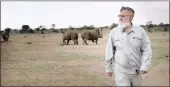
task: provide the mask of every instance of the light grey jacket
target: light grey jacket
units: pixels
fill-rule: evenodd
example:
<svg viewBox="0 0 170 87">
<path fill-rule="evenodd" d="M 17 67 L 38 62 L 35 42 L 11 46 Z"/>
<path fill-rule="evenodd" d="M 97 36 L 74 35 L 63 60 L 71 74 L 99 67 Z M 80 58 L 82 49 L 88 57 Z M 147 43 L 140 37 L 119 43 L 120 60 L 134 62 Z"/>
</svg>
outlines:
<svg viewBox="0 0 170 87">
<path fill-rule="evenodd" d="M 134 70 L 142 70 L 147 71 L 151 64 L 152 53 L 151 46 L 151 41 L 150 41 L 148 36 L 144 29 L 141 27 L 136 25 L 132 25 L 132 28 L 130 32 L 126 32 L 119 26 L 111 30 L 109 34 L 107 43 L 106 47 L 105 60 L 105 68 L 106 72 L 113 72 L 114 70 L 118 70 L 118 71 L 130 74 L 134 74 L 137 72 Z M 114 53 L 113 46 L 116 46 L 116 51 L 114 55 Z"/>
</svg>

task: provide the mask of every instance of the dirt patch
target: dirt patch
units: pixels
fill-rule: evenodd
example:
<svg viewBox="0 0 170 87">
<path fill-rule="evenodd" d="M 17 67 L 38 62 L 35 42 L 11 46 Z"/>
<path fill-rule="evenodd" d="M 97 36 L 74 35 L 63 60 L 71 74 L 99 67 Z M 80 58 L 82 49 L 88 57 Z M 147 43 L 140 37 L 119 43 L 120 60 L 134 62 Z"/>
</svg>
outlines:
<svg viewBox="0 0 170 87">
<path fill-rule="evenodd" d="M 149 86 L 169 86 L 169 62 L 164 60 L 162 60 L 162 62 L 158 65 L 157 66 L 152 68 L 148 74 L 144 75 L 143 74 L 144 81 L 144 85 Z"/>
</svg>

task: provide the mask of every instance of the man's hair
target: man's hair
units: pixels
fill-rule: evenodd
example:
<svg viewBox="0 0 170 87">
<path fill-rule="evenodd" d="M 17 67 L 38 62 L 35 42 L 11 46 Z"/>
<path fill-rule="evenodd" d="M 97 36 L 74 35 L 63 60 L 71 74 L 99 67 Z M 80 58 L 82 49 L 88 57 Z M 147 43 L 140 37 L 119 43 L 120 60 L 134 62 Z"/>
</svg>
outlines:
<svg viewBox="0 0 170 87">
<path fill-rule="evenodd" d="M 134 15 L 135 13 L 135 12 L 132 8 L 128 7 L 122 7 L 120 10 L 120 12 L 124 10 L 131 11 Z"/>
</svg>

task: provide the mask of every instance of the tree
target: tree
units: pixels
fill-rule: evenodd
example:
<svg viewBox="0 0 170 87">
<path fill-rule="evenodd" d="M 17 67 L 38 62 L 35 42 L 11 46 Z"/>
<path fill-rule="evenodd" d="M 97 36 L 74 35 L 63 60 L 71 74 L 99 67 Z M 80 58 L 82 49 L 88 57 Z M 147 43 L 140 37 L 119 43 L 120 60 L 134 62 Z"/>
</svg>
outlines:
<svg viewBox="0 0 170 87">
<path fill-rule="evenodd" d="M 56 33 L 60 33 L 59 32 L 57 29 L 53 29 L 52 32 Z"/>
<path fill-rule="evenodd" d="M 28 33 L 30 28 L 29 25 L 22 25 L 22 30 L 24 33 Z"/>
<path fill-rule="evenodd" d="M 61 27 L 60 32 L 63 33 L 64 33 L 64 31 Z"/>
<path fill-rule="evenodd" d="M 164 31 L 162 29 L 164 29 L 164 23 L 161 22 L 159 25 L 159 28 L 160 26 L 162 31 Z"/>
<path fill-rule="evenodd" d="M 88 29 L 95 29 L 95 26 L 94 25 L 90 25 Z"/>
<path fill-rule="evenodd" d="M 75 29 L 70 25 L 68 28 L 68 29 L 73 30 Z"/>
<path fill-rule="evenodd" d="M 55 24 L 50 25 L 52 26 L 52 29 L 55 29 Z"/>
<path fill-rule="evenodd" d="M 11 28 L 6 28 L 5 31 L 9 34 L 11 30 Z"/>
<path fill-rule="evenodd" d="M 148 21 L 146 24 L 148 29 L 148 32 L 153 32 L 151 30 L 153 27 L 152 21 Z"/>
<path fill-rule="evenodd" d="M 29 33 L 34 33 L 33 29 L 29 29 Z"/>
<path fill-rule="evenodd" d="M 107 26 L 102 26 L 104 27 L 100 27 L 103 28 L 110 28 Z"/>
<path fill-rule="evenodd" d="M 81 29 L 88 29 L 88 26 L 87 25 L 83 25 L 85 26 L 81 27 Z"/>
<path fill-rule="evenodd" d="M 159 25 L 159 27 L 163 27 L 165 25 L 161 22 Z"/>
<path fill-rule="evenodd" d="M 40 28 L 38 28 L 34 29 L 38 32 L 40 31 Z"/>
<path fill-rule="evenodd" d="M 168 31 L 166 26 L 165 28 L 164 26 L 164 31 L 167 32 Z"/>
<path fill-rule="evenodd" d="M 12 30 L 16 33 L 18 33 L 20 32 L 16 29 Z"/>
<path fill-rule="evenodd" d="M 22 34 L 24 33 L 22 28 L 21 30 L 20 28 L 19 33 L 23 33 Z"/>
<path fill-rule="evenodd" d="M 155 24 L 153 24 L 153 27 L 157 27 L 157 25 Z"/>
<path fill-rule="evenodd" d="M 118 26 L 118 24 L 114 23 L 110 26 L 110 29 L 112 29 Z"/>
<path fill-rule="evenodd" d="M 39 29 L 42 29 L 44 27 L 41 25 L 40 24 Z"/>
<path fill-rule="evenodd" d="M 47 29 L 43 28 L 41 30 L 41 34 L 44 34 L 44 31 Z"/>
</svg>

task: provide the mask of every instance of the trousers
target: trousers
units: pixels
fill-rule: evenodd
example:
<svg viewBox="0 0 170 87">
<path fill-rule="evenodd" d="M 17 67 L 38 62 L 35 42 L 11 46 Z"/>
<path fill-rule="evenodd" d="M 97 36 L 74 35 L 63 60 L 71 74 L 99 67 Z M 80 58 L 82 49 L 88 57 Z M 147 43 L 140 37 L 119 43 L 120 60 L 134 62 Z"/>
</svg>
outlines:
<svg viewBox="0 0 170 87">
<path fill-rule="evenodd" d="M 122 72 L 116 71 L 115 70 L 115 74 L 114 72 L 115 76 L 116 86 L 132 86 L 130 87 L 137 86 L 142 86 L 142 74 L 140 72 L 137 74 L 127 74 Z"/>
</svg>

